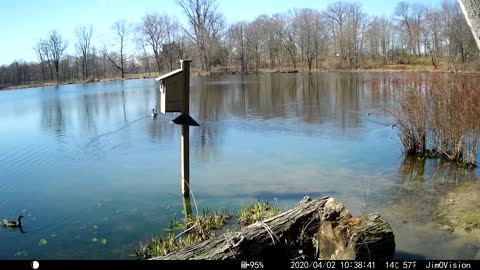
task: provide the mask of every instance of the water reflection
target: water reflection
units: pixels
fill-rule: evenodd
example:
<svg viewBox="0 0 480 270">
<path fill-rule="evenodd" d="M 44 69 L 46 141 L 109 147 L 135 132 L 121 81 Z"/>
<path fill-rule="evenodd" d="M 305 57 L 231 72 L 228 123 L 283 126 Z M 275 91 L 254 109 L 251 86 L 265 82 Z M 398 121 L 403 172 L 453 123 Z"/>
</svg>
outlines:
<svg viewBox="0 0 480 270">
<path fill-rule="evenodd" d="M 246 119 L 251 121 L 247 123 L 242 123 L 242 128 L 260 131 L 273 128 L 281 132 L 300 132 L 310 134 L 316 133 L 318 125 L 331 124 L 342 130 L 349 128 L 358 128 L 361 133 L 364 126 L 364 115 L 360 112 L 375 107 L 373 95 L 365 77 L 355 74 L 274 74 L 231 76 L 214 77 L 207 80 L 197 79 L 193 81 L 191 107 L 192 114 L 197 115 L 201 121 L 216 122 L 220 119 L 232 121 L 236 119 Z M 298 129 L 298 124 L 307 127 Z M 344 137 L 352 134 L 344 133 Z"/>
<path fill-rule="evenodd" d="M 430 159 L 410 157 L 406 157 L 403 161 L 398 172 L 400 183 L 402 190 L 417 192 L 420 198 L 427 193 L 434 191 L 441 192 L 445 191 L 446 188 L 449 188 L 453 185 L 458 185 L 477 180 L 476 170 L 471 168 L 463 168 L 454 163 L 438 159 Z"/>
<path fill-rule="evenodd" d="M 404 220 L 416 221 L 425 220 L 431 221 L 435 210 L 435 206 L 447 191 L 455 187 L 469 182 L 478 180 L 475 169 L 468 169 L 462 168 L 453 163 L 440 160 L 406 157 L 403 161 L 398 171 L 398 184 L 394 186 L 393 199 L 390 204 L 396 208 L 397 215 L 401 215 Z"/>
<path fill-rule="evenodd" d="M 200 139 L 198 143 L 204 146 L 215 144 L 213 140 L 222 141 L 222 127 L 214 124 L 222 120 L 248 119 L 255 122 L 246 123 L 246 128 L 261 130 L 273 127 L 286 132 L 302 132 L 311 133 L 315 130 L 295 128 L 301 122 L 305 125 L 318 125 L 330 123 L 343 130 L 347 128 L 362 128 L 365 122 L 360 112 L 374 107 L 374 97 L 371 92 L 371 81 L 357 74 L 278 74 L 226 76 L 205 79 L 196 77 L 192 79 L 191 100 L 191 114 L 205 123 L 214 123 L 199 129 Z M 106 127 L 118 124 L 118 122 L 105 125 L 105 121 L 120 120 L 125 124 L 140 117 L 140 112 L 146 116 L 152 108 L 159 108 L 160 97 L 156 84 L 151 82 L 149 86 L 138 91 L 131 91 L 121 82 L 105 91 L 86 91 L 82 93 L 61 93 L 57 87 L 54 94 L 42 99 L 41 108 L 41 123 L 43 128 L 61 140 L 69 131 L 69 126 L 81 124 L 81 131 L 86 131 L 90 134 L 106 131 Z M 162 127 L 151 125 L 148 129 L 153 137 L 169 136 Z M 98 86 L 90 90 L 100 90 L 102 86 Z M 133 106 L 137 111 L 131 112 Z M 97 126 L 102 122 L 102 127 Z M 111 117 L 117 115 L 122 117 Z"/>
<path fill-rule="evenodd" d="M 67 113 L 63 106 L 64 104 L 60 96 L 59 87 L 56 87 L 53 89 L 54 93 L 54 97 L 50 99 L 45 99 L 42 101 L 41 118 L 41 126 L 45 129 L 53 134 L 58 142 L 63 142 L 63 137 L 65 136 L 66 132 L 67 125 L 66 121 L 67 121 L 65 114 Z"/>
<path fill-rule="evenodd" d="M 395 232 L 397 244 L 397 259 L 408 257 L 411 252 L 417 253 L 416 256 L 438 259 L 447 258 L 461 258 L 468 259 L 475 255 L 475 250 L 472 246 L 474 239 L 467 237 L 454 237 L 448 233 L 439 230 L 440 221 L 437 214 L 442 210 L 438 208 L 440 202 L 444 200 L 447 193 L 454 188 L 466 185 L 471 182 L 479 180 L 476 170 L 463 168 L 453 163 L 440 160 L 426 159 L 406 157 L 402 162 L 397 172 L 397 184 L 392 186 L 392 193 L 391 200 L 380 211 L 385 218 L 392 224 Z"/>
</svg>

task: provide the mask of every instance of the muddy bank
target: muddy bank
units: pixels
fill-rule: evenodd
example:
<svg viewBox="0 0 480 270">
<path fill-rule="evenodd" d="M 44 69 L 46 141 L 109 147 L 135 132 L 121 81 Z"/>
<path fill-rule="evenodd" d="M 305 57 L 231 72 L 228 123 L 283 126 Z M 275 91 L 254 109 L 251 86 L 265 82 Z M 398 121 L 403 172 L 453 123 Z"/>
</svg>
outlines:
<svg viewBox="0 0 480 270">
<path fill-rule="evenodd" d="M 451 190 L 438 202 L 435 213 L 435 218 L 438 224 L 438 228 L 443 231 L 449 232 L 456 236 L 468 237 L 477 242 L 480 243 L 480 181 L 476 181 L 461 185 Z M 474 259 L 480 260 L 480 250 Z"/>
<path fill-rule="evenodd" d="M 480 241 L 480 180 L 472 183 L 468 183 L 457 187 L 448 192 L 438 203 L 437 207 L 436 216 L 437 218 L 442 230 L 460 233 L 466 232 L 473 237 L 477 237 Z"/>
</svg>

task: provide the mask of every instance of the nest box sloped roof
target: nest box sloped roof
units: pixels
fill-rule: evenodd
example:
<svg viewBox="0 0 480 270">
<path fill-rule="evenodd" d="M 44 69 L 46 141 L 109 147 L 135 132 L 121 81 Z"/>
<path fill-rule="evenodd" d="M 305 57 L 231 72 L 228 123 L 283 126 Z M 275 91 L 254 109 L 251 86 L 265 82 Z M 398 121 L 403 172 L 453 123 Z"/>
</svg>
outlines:
<svg viewBox="0 0 480 270">
<path fill-rule="evenodd" d="M 182 69 L 178 69 L 163 75 L 157 78 L 156 77 L 156 81 L 161 81 L 166 79 L 177 75 L 182 73 L 183 71 Z"/>
</svg>

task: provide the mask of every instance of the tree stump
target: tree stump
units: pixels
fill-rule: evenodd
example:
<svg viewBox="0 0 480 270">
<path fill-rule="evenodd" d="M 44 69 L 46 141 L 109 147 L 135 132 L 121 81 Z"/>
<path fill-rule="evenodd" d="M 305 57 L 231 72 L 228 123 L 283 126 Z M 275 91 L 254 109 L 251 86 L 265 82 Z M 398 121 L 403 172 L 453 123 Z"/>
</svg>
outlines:
<svg viewBox="0 0 480 270">
<path fill-rule="evenodd" d="M 339 221 L 330 222 L 326 221 L 321 224 L 317 238 L 317 258 L 325 260 L 362 260 L 366 261 L 371 260 L 392 260 L 395 250 L 394 234 L 389 224 L 382 220 L 378 214 L 371 214 Z"/>
</svg>

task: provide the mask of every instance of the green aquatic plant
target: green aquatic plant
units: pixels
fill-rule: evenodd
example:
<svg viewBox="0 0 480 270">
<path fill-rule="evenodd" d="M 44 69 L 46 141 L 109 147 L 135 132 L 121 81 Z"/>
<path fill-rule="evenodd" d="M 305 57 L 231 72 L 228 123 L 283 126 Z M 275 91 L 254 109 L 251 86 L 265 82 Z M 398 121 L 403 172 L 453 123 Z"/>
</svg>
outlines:
<svg viewBox="0 0 480 270">
<path fill-rule="evenodd" d="M 97 242 L 98 240 L 98 239 L 94 237 L 90 240 L 92 240 L 92 242 Z"/>
<path fill-rule="evenodd" d="M 238 222 L 242 227 L 247 226 L 256 222 L 264 220 L 270 218 L 279 214 L 281 212 L 277 209 L 271 207 L 268 201 L 263 202 L 259 200 L 258 202 L 246 208 L 239 211 L 239 215 Z"/>
<path fill-rule="evenodd" d="M 216 231 L 222 228 L 232 216 L 229 212 L 223 211 L 217 212 L 213 212 L 209 210 L 205 210 L 201 215 L 195 216 L 188 216 L 182 221 L 174 219 L 170 223 L 169 227 L 163 229 L 168 232 L 168 234 L 153 238 L 151 242 L 134 247 L 135 253 L 138 259 L 147 259 L 153 257 L 165 255 L 191 245 L 196 244 L 214 237 Z"/>
<path fill-rule="evenodd" d="M 39 246 L 43 246 L 47 244 L 48 243 L 47 240 L 43 239 L 42 238 L 39 242 Z"/>
<path fill-rule="evenodd" d="M 163 229 L 168 232 L 172 232 L 179 231 L 184 229 L 184 225 L 180 220 L 174 219 L 170 221 L 169 227 Z"/>
<path fill-rule="evenodd" d="M 173 219 L 165 230 L 168 234 L 156 237 L 146 244 L 134 245 L 134 251 L 137 259 L 148 259 L 154 257 L 166 255 L 192 245 L 197 244 L 206 240 L 211 239 L 217 235 L 218 231 L 223 231 L 228 220 L 232 218 L 231 212 L 222 211 L 216 212 L 206 209 L 200 214 L 196 216 L 191 215 L 182 220 Z M 258 202 L 239 211 L 238 218 L 238 222 L 242 228 L 258 221 L 264 220 L 279 214 L 281 211 L 273 207 L 267 202 L 258 201 Z"/>
<path fill-rule="evenodd" d="M 465 215 L 463 218 L 465 222 L 466 222 L 473 225 L 474 226 L 480 226 L 480 215 Z"/>
<path fill-rule="evenodd" d="M 104 246 L 105 245 L 107 244 L 107 239 L 102 239 L 101 242 Z"/>
<path fill-rule="evenodd" d="M 28 253 L 24 250 L 20 251 L 17 251 L 14 255 L 15 257 L 24 256 L 22 257 L 27 257 L 28 255 Z"/>
</svg>

